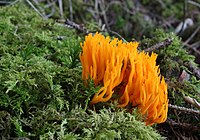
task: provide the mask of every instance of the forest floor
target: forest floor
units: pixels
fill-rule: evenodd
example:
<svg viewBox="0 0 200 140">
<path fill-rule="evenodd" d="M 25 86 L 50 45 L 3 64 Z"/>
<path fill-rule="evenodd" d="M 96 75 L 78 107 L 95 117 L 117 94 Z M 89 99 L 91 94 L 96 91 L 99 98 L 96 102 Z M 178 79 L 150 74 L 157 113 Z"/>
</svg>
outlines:
<svg viewBox="0 0 200 140">
<path fill-rule="evenodd" d="M 58 0 L 54 1 L 40 0 L 11 0 L 1 2 L 0 15 L 0 95 L 0 139 L 101 139 L 185 139 L 198 140 L 200 136 L 200 23 L 200 3 L 193 1 L 177 1 L 173 0 L 169 1 L 130 0 L 121 1 L 115 0 L 94 0 L 66 1 Z M 133 41 L 139 42 L 138 52 L 143 52 L 154 53 L 158 54 L 156 62 L 159 66 L 161 75 L 164 77 L 168 87 L 168 99 L 169 99 L 167 120 L 164 123 L 147 126 L 141 121 L 145 120 L 137 112 L 135 108 L 133 112 L 129 110 L 132 106 L 121 109 L 117 108 L 114 100 L 93 105 L 89 104 L 95 94 L 99 91 L 102 85 L 96 86 L 92 80 L 87 82 L 87 87 L 82 78 L 82 64 L 79 57 L 83 50 L 79 44 L 85 42 L 85 36 L 91 33 L 94 34 L 98 32 L 105 36 L 110 36 L 112 39 L 117 38 L 127 43 Z"/>
</svg>

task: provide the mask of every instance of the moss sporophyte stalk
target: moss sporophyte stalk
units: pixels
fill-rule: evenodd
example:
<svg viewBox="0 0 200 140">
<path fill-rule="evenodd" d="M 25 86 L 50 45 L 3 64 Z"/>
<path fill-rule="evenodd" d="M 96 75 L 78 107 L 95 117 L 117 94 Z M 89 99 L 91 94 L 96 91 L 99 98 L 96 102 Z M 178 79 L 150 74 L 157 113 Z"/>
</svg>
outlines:
<svg viewBox="0 0 200 140">
<path fill-rule="evenodd" d="M 141 113 L 146 118 L 145 121 L 147 125 L 151 125 L 155 123 L 161 123 L 166 121 L 168 109 L 168 104 L 167 85 L 164 79 L 160 74 L 159 66 L 156 66 L 156 62 L 157 54 L 153 53 L 150 55 L 144 51 L 140 52 L 137 49 L 139 42 L 133 42 L 125 43 L 121 40 L 115 38 L 111 40 L 110 37 L 105 37 L 99 33 L 93 34 L 95 35 L 90 34 L 85 37 L 84 43 L 81 43 L 82 51 L 80 55 L 80 59 L 82 64 L 82 78 L 86 81 L 90 78 L 94 79 L 95 86 L 102 85 L 100 89 L 94 96 L 91 101 L 91 104 L 95 104 L 101 102 L 106 102 L 110 100 L 116 100 L 118 103 L 118 107 L 126 107 L 129 103 L 133 108 L 137 107 Z"/>
</svg>

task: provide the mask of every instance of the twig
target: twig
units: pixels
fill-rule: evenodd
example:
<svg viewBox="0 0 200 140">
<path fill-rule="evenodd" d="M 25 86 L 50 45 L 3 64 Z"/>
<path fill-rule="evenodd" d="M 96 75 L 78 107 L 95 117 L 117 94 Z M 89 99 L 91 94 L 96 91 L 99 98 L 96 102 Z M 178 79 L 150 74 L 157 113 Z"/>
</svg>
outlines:
<svg viewBox="0 0 200 140">
<path fill-rule="evenodd" d="M 193 50 L 196 54 L 200 55 L 200 51 L 198 50 L 196 46 L 200 44 L 199 43 L 200 41 L 198 41 L 194 43 L 190 45 L 191 44 L 187 44 L 185 43 L 183 44 L 189 48 L 189 49 Z M 197 75 L 197 77 L 198 77 L 198 76 Z M 200 78 L 199 77 L 199 79 L 200 79 Z"/>
<path fill-rule="evenodd" d="M 196 6 L 200 8 L 200 3 L 194 2 L 196 1 L 188 0 L 188 4 L 189 3 Z"/>
<path fill-rule="evenodd" d="M 81 32 L 86 34 L 90 33 L 90 31 L 86 29 L 83 25 L 80 25 L 74 22 L 69 20 L 69 19 L 65 20 L 57 20 L 57 22 L 62 23 L 66 24 L 65 25 L 65 26 L 76 29 L 77 30 Z"/>
<path fill-rule="evenodd" d="M 16 1 L 0 1 L 0 4 L 5 4 L 9 6 L 14 5 L 18 2 L 20 1 L 18 0 L 14 0 Z"/>
<path fill-rule="evenodd" d="M 187 5 L 187 0 L 184 0 L 184 1 L 183 5 L 184 3 L 183 8 L 183 15 L 182 24 L 181 28 L 179 32 L 176 33 L 179 34 L 184 30 L 185 21 L 186 17 Z"/>
<path fill-rule="evenodd" d="M 79 127 L 79 123 L 74 129 L 73 131 L 72 129 L 72 133 L 76 133 L 75 132 Z"/>
<path fill-rule="evenodd" d="M 73 28 L 79 31 L 81 31 L 81 32 L 86 34 L 91 33 L 90 31 L 85 28 L 85 27 L 74 22 L 69 20 L 68 18 L 65 22 L 65 20 L 57 20 L 57 22 L 61 23 L 65 23 L 68 27 Z M 106 32 L 113 34 L 117 36 L 123 40 L 125 42 L 127 42 L 121 35 L 114 31 L 111 30 Z M 101 32 L 105 32 L 107 31 L 102 30 L 104 31 L 99 31 Z"/>
<path fill-rule="evenodd" d="M 70 20 L 73 21 L 73 11 L 72 2 L 73 1 L 69 0 L 69 4 L 70 16 Z"/>
<path fill-rule="evenodd" d="M 183 96 L 184 100 L 189 103 L 191 104 L 199 109 L 200 109 L 200 103 L 195 99 L 188 96 Z"/>
<path fill-rule="evenodd" d="M 116 1 L 111 1 L 111 2 L 107 4 L 106 3 L 107 7 L 105 7 L 104 11 L 107 12 L 110 7 L 114 5 L 120 6 L 123 10 L 129 14 L 134 15 L 135 15 L 136 12 L 134 11 L 130 11 L 128 7 L 127 8 L 127 4 L 123 4 L 122 2 L 115 0 Z M 100 14 L 102 14 L 101 12 Z M 133 9 L 134 9 L 134 8 L 133 7 Z"/>
<path fill-rule="evenodd" d="M 54 1 L 47 3 L 44 7 L 44 9 L 46 9 L 50 7 L 54 6 L 55 2 L 56 1 Z"/>
<path fill-rule="evenodd" d="M 192 34 L 193 35 L 189 35 L 191 36 L 183 43 L 188 44 L 198 32 L 200 29 L 200 25 Z"/>
<path fill-rule="evenodd" d="M 173 110 L 175 115 L 178 122 L 179 124 L 180 122 L 180 120 L 178 115 L 177 110 L 173 109 L 175 110 Z"/>
<path fill-rule="evenodd" d="M 166 7 L 165 3 L 161 0 L 158 0 L 158 1 L 162 7 L 162 8 L 166 8 Z"/>
<path fill-rule="evenodd" d="M 12 2 L 6 1 L 0 1 L 0 4 L 6 4 L 8 5 Z"/>
<path fill-rule="evenodd" d="M 110 33 L 116 35 L 120 38 L 125 42 L 127 42 L 120 34 L 114 31 L 110 30 L 111 31 L 107 31 Z"/>
<path fill-rule="evenodd" d="M 26 0 L 29 5 L 39 14 L 42 18 L 47 19 L 47 17 L 46 17 L 42 14 L 40 12 L 29 0 Z"/>
<path fill-rule="evenodd" d="M 45 16 L 48 18 L 52 16 L 55 12 L 55 9 L 52 5 L 51 7 L 51 13 L 50 13 L 47 15 Z"/>
<path fill-rule="evenodd" d="M 51 17 L 55 12 L 56 11 L 55 8 L 55 4 L 57 0 L 49 1 L 50 0 L 46 1 L 48 2 L 44 7 L 44 12 L 45 10 L 46 9 L 51 7 L 51 13 L 47 14 L 49 15 L 44 14 L 47 18 Z"/>
<path fill-rule="evenodd" d="M 62 0 L 58 0 L 59 7 L 60 13 L 61 18 L 63 19 L 64 18 L 63 14 L 64 16 L 63 11 L 63 4 Z"/>
<path fill-rule="evenodd" d="M 200 79 L 200 69 L 194 65 L 190 62 L 189 62 L 185 64 L 186 68 L 187 66 L 189 70 L 199 79 Z"/>
<path fill-rule="evenodd" d="M 100 8 L 104 19 L 104 21 L 108 30 L 109 32 L 110 30 L 110 29 L 107 18 L 105 8 L 104 9 L 105 5 L 105 4 L 104 0 L 101 0 L 101 3 L 99 3 Z"/>
<path fill-rule="evenodd" d="M 192 113 L 200 115 L 200 111 L 198 110 L 191 109 L 179 106 L 175 105 L 173 105 L 169 104 L 168 106 L 169 108 L 179 110 L 185 112 Z"/>
<path fill-rule="evenodd" d="M 69 25 L 78 30 L 84 33 L 88 34 L 89 32 L 83 25 L 75 24 L 77 23 L 70 21 L 68 18 L 65 23 L 65 24 Z"/>
<path fill-rule="evenodd" d="M 200 46 L 200 41 L 198 41 L 192 44 L 188 44 L 184 43 L 182 44 L 186 46 L 190 49 L 197 48 Z"/>
<path fill-rule="evenodd" d="M 200 51 L 195 48 L 192 48 L 193 51 L 199 55 L 200 55 Z"/>
<path fill-rule="evenodd" d="M 17 36 L 18 26 L 14 26 L 16 27 L 14 33 L 12 33 L 16 36 Z"/>
<path fill-rule="evenodd" d="M 176 137 L 178 139 L 180 136 L 174 129 L 170 123 L 168 123 L 172 131 Z M 166 122 L 167 122 L 167 121 L 166 120 Z"/>
<path fill-rule="evenodd" d="M 38 1 L 39 0 L 33 0 L 33 2 L 34 2 L 41 13 L 43 15 L 45 15 L 45 11 L 40 5 Z"/>
<path fill-rule="evenodd" d="M 172 45 L 170 44 L 174 41 L 171 39 L 165 39 L 165 40 L 154 45 L 144 50 L 144 51 L 149 52 L 151 52 L 158 49 L 166 47 L 170 45 Z"/>
<path fill-rule="evenodd" d="M 167 121 L 166 122 L 172 126 L 174 126 L 185 129 L 185 130 L 189 130 L 195 132 L 193 131 L 198 131 L 199 130 L 198 126 L 194 126 L 193 124 L 183 123 L 178 123 L 174 121 L 171 119 L 167 119 Z"/>
<path fill-rule="evenodd" d="M 200 45 L 200 40 L 190 45 L 192 47 L 197 47 L 197 49 Z"/>
</svg>

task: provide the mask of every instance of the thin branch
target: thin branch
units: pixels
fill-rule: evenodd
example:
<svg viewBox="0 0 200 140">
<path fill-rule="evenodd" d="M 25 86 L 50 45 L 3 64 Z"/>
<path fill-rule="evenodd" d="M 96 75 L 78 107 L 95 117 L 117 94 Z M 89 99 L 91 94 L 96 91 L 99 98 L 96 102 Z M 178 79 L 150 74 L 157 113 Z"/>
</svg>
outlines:
<svg viewBox="0 0 200 140">
<path fill-rule="evenodd" d="M 101 2 L 99 4 L 102 14 L 103 15 L 104 21 L 108 30 L 109 32 L 110 30 L 110 29 L 107 18 L 105 8 L 104 9 L 105 5 L 105 4 L 104 0 L 101 0 Z"/>
<path fill-rule="evenodd" d="M 199 41 L 198 41 L 194 43 L 190 45 L 191 44 L 187 44 L 185 43 L 183 44 L 189 48 L 189 49 L 193 50 L 196 54 L 200 55 L 200 51 L 198 50 L 196 46 L 199 45 Z M 195 74 L 200 80 L 200 76 L 197 72 L 197 75 Z"/>
<path fill-rule="evenodd" d="M 162 7 L 162 8 L 166 8 L 165 2 L 161 1 L 163 0 L 158 0 L 158 1 Z"/>
<path fill-rule="evenodd" d="M 83 25 L 80 25 L 74 22 L 69 20 L 70 19 L 65 20 L 57 20 L 57 22 L 62 23 L 66 24 L 64 25 L 70 28 L 76 29 L 77 30 L 81 32 L 86 34 L 90 33 L 90 31 L 86 29 Z"/>
<path fill-rule="evenodd" d="M 75 132 L 79 127 L 79 123 L 74 129 L 72 132 L 72 133 L 76 133 Z"/>
<path fill-rule="evenodd" d="M 192 34 L 193 35 L 189 35 L 191 36 L 183 43 L 188 44 L 198 32 L 200 30 L 200 26 L 197 28 L 196 29 Z"/>
<path fill-rule="evenodd" d="M 70 16 L 70 20 L 73 21 L 73 11 L 72 2 L 73 1 L 69 0 L 69 4 Z"/>
<path fill-rule="evenodd" d="M 183 112 L 192 113 L 200 115 L 200 111 L 198 110 L 196 110 L 192 109 L 179 106 L 175 105 L 168 104 L 168 106 L 169 108 L 178 110 Z"/>
<path fill-rule="evenodd" d="M 182 44 L 186 46 L 190 49 L 197 48 L 200 46 L 200 41 L 198 41 L 192 44 L 188 44 L 184 43 Z"/>
<path fill-rule="evenodd" d="M 200 8 L 200 3 L 194 2 L 196 1 L 188 0 L 188 4 L 189 3 L 196 6 Z"/>
<path fill-rule="evenodd" d="M 107 5 L 104 10 L 105 11 L 99 11 L 97 10 L 98 4 L 98 0 L 95 0 L 95 11 L 91 10 L 92 9 L 87 9 L 87 11 L 88 11 L 92 14 L 96 14 L 103 15 L 103 12 L 107 12 L 111 6 L 115 5 L 120 6 L 123 10 L 129 14 L 134 15 L 135 15 L 136 12 L 134 11 L 130 11 L 126 5 L 121 3 L 120 1 L 110 1 L 112 2 L 105 4 Z M 94 5 L 89 5 L 84 3 L 83 5 L 89 6 L 91 7 Z"/>
<path fill-rule="evenodd" d="M 48 18 L 52 16 L 55 12 L 55 8 L 53 6 L 51 9 L 51 13 L 50 13 L 47 15 L 45 16 Z"/>
<path fill-rule="evenodd" d="M 200 103 L 195 99 L 188 96 L 183 96 L 184 100 L 189 103 L 191 104 L 199 109 L 200 109 Z"/>
<path fill-rule="evenodd" d="M 198 131 L 199 130 L 198 126 L 194 126 L 193 124 L 183 123 L 178 123 L 174 121 L 171 119 L 167 119 L 167 121 L 166 122 L 172 126 L 174 126 L 185 129 L 185 130 L 189 130 L 195 132 L 193 131 Z"/>
<path fill-rule="evenodd" d="M 55 12 L 56 11 L 55 8 L 55 2 L 57 1 L 53 0 L 55 1 L 46 1 L 48 2 L 44 7 L 44 12 L 45 10 L 45 9 L 50 8 L 51 8 L 51 14 L 50 12 L 47 16 L 46 14 L 44 15 L 48 18 L 52 16 Z"/>
<path fill-rule="evenodd" d="M 197 49 L 200 45 L 200 40 L 190 45 L 192 47 L 197 47 Z"/>
<path fill-rule="evenodd" d="M 125 42 L 127 42 L 120 34 L 114 31 L 111 30 L 109 31 L 108 32 L 117 36 Z"/>
<path fill-rule="evenodd" d="M 183 15 L 182 24 L 181 28 L 179 32 L 176 33 L 179 34 L 184 30 L 184 28 L 185 22 L 187 9 L 187 0 L 184 0 L 183 7 L 184 8 L 183 11 Z"/>
<path fill-rule="evenodd" d="M 8 5 L 12 2 L 8 1 L 0 1 L 0 4 L 8 4 Z"/>
<path fill-rule="evenodd" d="M 90 32 L 90 31 L 85 28 L 85 27 L 74 22 L 69 20 L 68 18 L 65 22 L 65 20 L 57 20 L 57 22 L 61 23 L 65 23 L 65 26 L 69 27 L 67 28 L 72 28 L 82 32 L 83 33 L 87 34 L 92 32 Z M 111 31 L 106 31 L 103 30 L 99 32 L 107 32 L 113 34 L 117 36 L 125 42 L 127 42 L 121 35 L 114 31 L 110 30 Z"/>
<path fill-rule="evenodd" d="M 187 67 L 199 80 L 200 78 L 200 69 L 194 65 L 190 62 L 189 62 L 184 65 Z"/>
<path fill-rule="evenodd" d="M 20 1 L 18 0 L 14 0 L 16 1 L 7 2 L 9 1 L 0 1 L 0 4 L 5 4 L 9 6 L 14 5 L 18 2 Z"/>
<path fill-rule="evenodd" d="M 44 7 L 44 9 L 46 9 L 50 7 L 54 6 L 56 1 L 51 1 L 53 2 L 48 2 Z"/>
<path fill-rule="evenodd" d="M 62 19 L 64 18 L 63 9 L 63 4 L 62 0 L 58 0 L 59 9 L 60 11 L 60 15 Z"/>
<path fill-rule="evenodd" d="M 157 43 L 154 45 L 144 50 L 145 51 L 147 52 L 151 52 L 158 49 L 166 47 L 170 45 L 172 45 L 170 44 L 174 41 L 171 39 L 165 39 L 164 41 Z"/>
<path fill-rule="evenodd" d="M 47 17 L 46 17 L 42 14 L 40 12 L 29 0 L 26 0 L 29 5 L 39 14 L 42 18 L 47 19 Z"/>
<path fill-rule="evenodd" d="M 195 48 L 193 48 L 191 49 L 195 52 L 199 55 L 200 55 L 200 51 Z"/>
<path fill-rule="evenodd" d="M 180 136 L 179 133 L 176 132 L 172 126 L 168 121 L 169 120 L 165 121 L 168 123 L 172 131 L 176 137 L 178 140 Z"/>
<path fill-rule="evenodd" d="M 45 15 L 45 11 L 40 5 L 38 1 L 39 0 L 33 0 L 33 1 L 36 5 L 38 9 L 39 7 L 39 11 L 40 11 L 42 15 Z"/>
</svg>

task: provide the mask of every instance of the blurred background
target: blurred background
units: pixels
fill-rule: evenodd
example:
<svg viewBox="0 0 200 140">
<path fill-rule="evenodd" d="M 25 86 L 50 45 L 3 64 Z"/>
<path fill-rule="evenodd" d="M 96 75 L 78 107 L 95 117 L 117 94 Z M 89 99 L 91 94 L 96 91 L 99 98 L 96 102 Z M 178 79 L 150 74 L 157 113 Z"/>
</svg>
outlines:
<svg viewBox="0 0 200 140">
<path fill-rule="evenodd" d="M 78 30 L 92 32 L 100 31 L 104 31 L 114 35 L 120 36 L 124 38 L 128 41 L 136 39 L 138 41 L 146 37 L 153 38 L 153 33 L 156 29 L 160 28 L 167 32 L 173 32 L 182 38 L 183 45 L 190 53 L 196 56 L 196 62 L 200 65 L 200 0 L 157 0 L 153 1 L 149 0 L 23 0 L 24 2 L 36 11 L 39 15 L 45 19 L 51 18 L 56 20 L 62 22 L 68 23 L 69 26 L 75 26 L 80 29 Z M 0 0 L 0 5 L 12 5 L 20 0 Z"/>
</svg>

